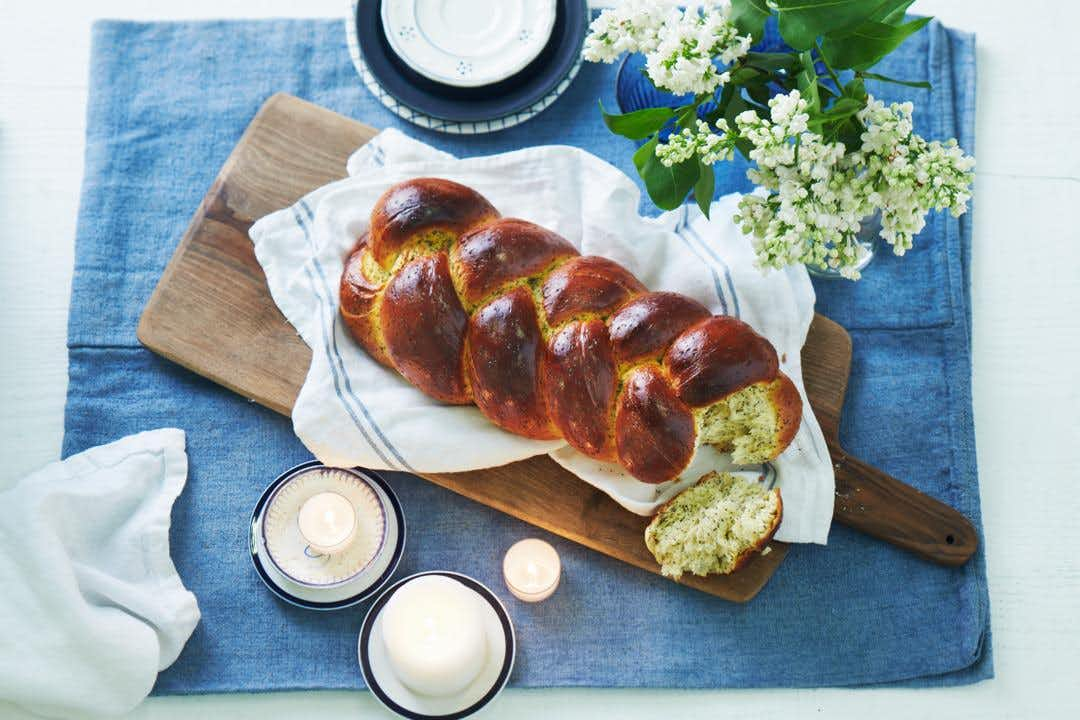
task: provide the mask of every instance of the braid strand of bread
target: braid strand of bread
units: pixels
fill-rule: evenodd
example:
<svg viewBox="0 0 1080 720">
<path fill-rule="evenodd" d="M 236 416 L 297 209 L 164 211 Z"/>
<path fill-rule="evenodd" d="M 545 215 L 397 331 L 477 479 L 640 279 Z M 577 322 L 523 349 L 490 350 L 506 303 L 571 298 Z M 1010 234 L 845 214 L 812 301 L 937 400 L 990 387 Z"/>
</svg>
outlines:
<svg viewBox="0 0 1080 720">
<path fill-rule="evenodd" d="M 775 348 L 747 324 L 729 316 L 714 316 L 701 304 L 679 293 L 651 292 L 624 267 L 601 256 L 583 256 L 562 236 L 524 220 L 505 218 L 475 190 L 444 179 L 418 178 L 390 187 L 375 204 L 369 229 L 347 259 L 340 286 L 341 314 L 352 336 L 375 358 L 432 398 L 451 404 L 475 404 L 488 419 L 507 431 L 535 439 L 564 439 L 574 448 L 594 459 L 616 462 L 641 481 L 658 484 L 680 476 L 700 443 L 711 443 L 741 463 L 763 462 L 777 456 L 792 441 L 801 420 L 802 402 L 791 380 L 779 370 Z"/>
</svg>

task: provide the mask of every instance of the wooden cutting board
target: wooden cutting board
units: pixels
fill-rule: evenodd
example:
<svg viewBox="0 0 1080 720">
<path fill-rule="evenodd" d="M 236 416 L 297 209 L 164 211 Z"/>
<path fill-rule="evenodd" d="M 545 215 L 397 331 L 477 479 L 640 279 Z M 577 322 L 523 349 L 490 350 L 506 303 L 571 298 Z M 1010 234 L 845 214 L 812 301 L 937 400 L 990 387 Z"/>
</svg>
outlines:
<svg viewBox="0 0 1080 720">
<path fill-rule="evenodd" d="M 347 156 L 376 133 L 375 129 L 287 94 L 276 94 L 267 101 L 250 124 L 202 202 L 141 317 L 137 336 L 147 348 L 281 414 L 289 414 L 309 367 L 311 352 L 273 302 L 247 232 L 254 220 L 291 204 L 313 189 L 344 176 Z M 654 574 L 660 569 L 642 542 L 647 519 L 633 514 L 544 456 L 481 471 L 421 475 L 436 484 Z M 836 439 L 851 359 L 851 341 L 844 328 L 818 314 L 812 325 L 802 357 L 805 384 L 813 407 L 831 441 Z M 758 556 L 733 576 L 684 577 L 682 583 L 729 600 L 747 602 L 764 586 L 786 555 L 787 545 L 773 541 L 770 553 Z M 855 523 L 875 525 L 877 515 L 862 503 L 849 505 Z M 865 478 L 856 471 L 878 473 L 851 460 L 852 492 Z M 886 487 L 892 493 L 902 484 L 889 478 Z M 838 502 L 838 519 L 846 520 Z"/>
</svg>

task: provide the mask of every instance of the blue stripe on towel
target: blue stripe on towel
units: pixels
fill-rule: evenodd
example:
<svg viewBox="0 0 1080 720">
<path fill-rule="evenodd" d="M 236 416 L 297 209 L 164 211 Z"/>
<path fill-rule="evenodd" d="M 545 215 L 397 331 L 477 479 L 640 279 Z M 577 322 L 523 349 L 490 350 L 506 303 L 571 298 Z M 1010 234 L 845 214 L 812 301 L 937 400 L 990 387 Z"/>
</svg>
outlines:
<svg viewBox="0 0 1080 720">
<path fill-rule="evenodd" d="M 377 425 L 364 404 L 352 389 L 351 382 L 337 346 L 336 337 L 337 317 L 323 270 L 317 259 L 313 257 L 313 261 L 321 282 L 317 285 L 315 275 L 306 264 L 304 268 L 319 304 L 324 338 L 324 349 L 332 375 L 336 394 L 357 428 L 371 447 L 385 464 L 392 469 L 403 467 L 409 471 L 413 470 Z M 392 461 L 382 450 L 364 427 L 346 395 L 353 401 L 367 420 L 371 427 L 398 462 Z M 314 256 L 315 249 L 307 222 L 294 205 L 292 209 L 294 219 L 312 250 Z M 314 219 L 309 207 L 302 199 L 297 205 L 304 210 L 308 219 Z M 344 394 L 341 387 L 343 383 L 345 388 Z"/>
<path fill-rule="evenodd" d="M 690 233 L 700 247 L 716 260 L 722 268 L 727 286 L 731 294 L 734 308 L 734 317 L 741 318 L 741 311 L 738 296 L 733 281 L 730 269 L 726 262 L 701 236 L 692 226 L 687 220 L 683 222 L 685 230 Z M 685 206 L 686 210 L 684 214 L 688 217 L 689 213 L 689 206 Z"/>
<path fill-rule="evenodd" d="M 676 235 L 683 243 L 709 270 L 712 275 L 715 289 L 721 308 L 723 314 L 728 314 L 728 304 L 723 292 L 720 278 L 714 266 L 696 250 L 693 244 L 683 235 L 682 231 L 686 228 L 688 219 L 688 206 L 684 205 L 681 207 L 682 212 L 682 216 L 675 226 L 674 231 Z"/>
<path fill-rule="evenodd" d="M 333 355 L 343 376 L 347 393 L 357 404 L 374 431 L 393 455 L 405 469 L 411 472 L 415 472 L 414 468 L 407 462 L 395 446 L 383 432 L 361 399 L 353 390 L 349 376 L 338 349 L 336 339 L 336 332 L 337 314 L 334 313 L 334 327 L 331 337 Z M 332 296 L 323 269 L 315 254 L 313 246 L 313 262 L 320 276 L 329 306 L 333 309 Z M 305 199 L 301 199 L 298 204 L 304 211 L 309 221 L 314 219 L 314 214 Z M 308 235 L 306 229 L 304 235 Z"/>
</svg>

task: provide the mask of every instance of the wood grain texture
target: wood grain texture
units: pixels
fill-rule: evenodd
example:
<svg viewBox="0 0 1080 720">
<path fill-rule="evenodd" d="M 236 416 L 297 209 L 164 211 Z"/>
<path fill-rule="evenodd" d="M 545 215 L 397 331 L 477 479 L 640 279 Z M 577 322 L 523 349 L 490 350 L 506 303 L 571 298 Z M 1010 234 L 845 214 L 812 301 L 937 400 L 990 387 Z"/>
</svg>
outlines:
<svg viewBox="0 0 1080 720">
<path fill-rule="evenodd" d="M 973 526 L 957 511 L 858 459 L 845 452 L 831 436 L 828 441 L 836 476 L 834 519 L 868 534 L 915 553 L 926 559 L 949 566 L 959 566 L 968 561 L 978 547 L 978 536 Z"/>
<path fill-rule="evenodd" d="M 253 120 L 202 203 L 145 310 L 138 329 L 139 341 L 157 353 L 280 413 L 289 414 L 310 363 L 311 353 L 269 297 L 264 275 L 255 258 L 247 231 L 254 219 L 291 204 L 310 190 L 341 177 L 348 154 L 375 134 L 374 129 L 286 94 L 271 96 Z M 642 541 L 648 519 L 627 512 L 604 494 L 575 477 L 545 456 L 500 467 L 465 473 L 421 474 L 436 484 L 633 565 L 657 573 L 660 569 Z M 850 364 L 851 342 L 844 328 L 819 315 L 814 321 L 802 357 L 805 383 L 814 411 L 828 428 L 837 428 Z M 752 598 L 766 583 L 786 554 L 785 544 L 773 542 L 769 553 L 757 557 L 734 575 L 702 578 L 684 575 L 685 584 L 726 599 L 743 602 Z M 907 528 L 891 517 L 879 536 L 889 540 L 890 529 Z M 864 525 L 872 525 L 877 513 L 863 513 Z M 851 464 L 852 477 L 866 466 Z M 923 535 L 946 535 L 932 527 Z"/>
<path fill-rule="evenodd" d="M 820 391 L 812 400 L 815 413 L 827 440 L 836 476 L 834 519 L 848 526 L 912 552 L 930 561 L 949 566 L 963 565 L 974 554 L 978 545 L 978 535 L 971 523 L 959 512 L 876 468 L 852 456 L 842 448 L 839 438 L 840 418 L 849 375 L 852 350 L 850 337 L 845 333 L 843 339 L 820 331 L 819 324 L 827 320 L 819 314 L 813 322 L 803 351 L 805 380 L 808 388 L 812 385 Z M 810 365 L 804 364 L 807 357 L 821 358 L 821 362 Z"/>
</svg>

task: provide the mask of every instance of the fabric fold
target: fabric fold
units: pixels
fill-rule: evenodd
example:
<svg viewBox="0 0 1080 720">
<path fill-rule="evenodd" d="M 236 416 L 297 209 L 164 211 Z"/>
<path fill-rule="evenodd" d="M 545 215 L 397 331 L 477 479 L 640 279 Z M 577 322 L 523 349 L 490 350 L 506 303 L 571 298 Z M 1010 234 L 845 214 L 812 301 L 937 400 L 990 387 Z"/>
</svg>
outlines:
<svg viewBox="0 0 1080 720">
<path fill-rule="evenodd" d="M 132 709 L 150 692 L 159 671 L 173 664 L 201 617 L 195 596 L 184 587 L 169 554 L 170 513 L 186 481 L 187 467 L 183 431 L 164 429 L 136 434 L 49 465 L 0 494 L 0 573 L 5 589 L 0 595 L 0 698 L 45 716 L 66 717 L 79 713 L 118 715 Z"/>
</svg>

